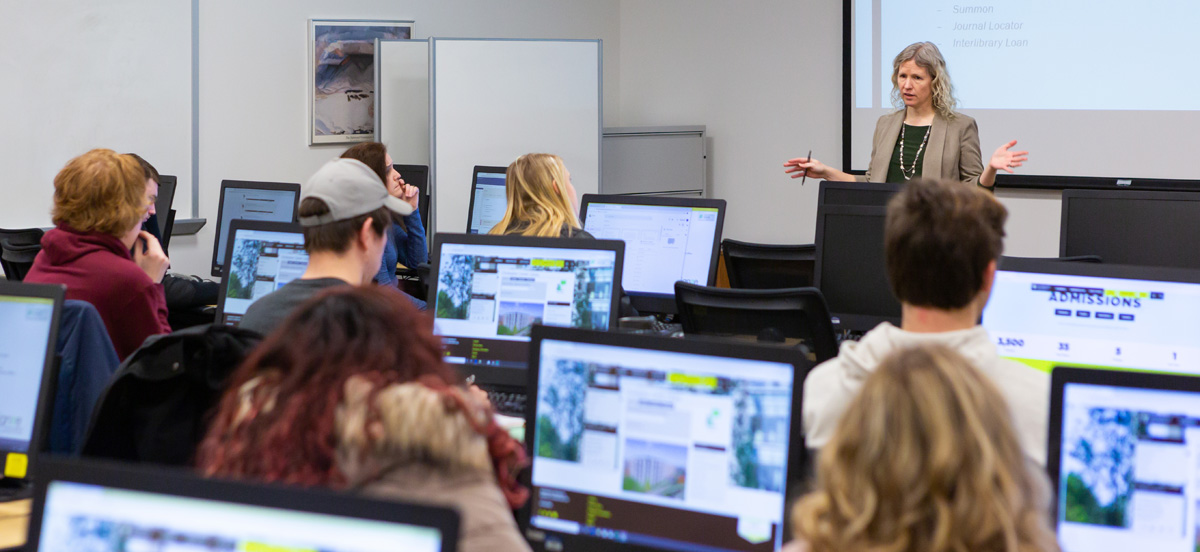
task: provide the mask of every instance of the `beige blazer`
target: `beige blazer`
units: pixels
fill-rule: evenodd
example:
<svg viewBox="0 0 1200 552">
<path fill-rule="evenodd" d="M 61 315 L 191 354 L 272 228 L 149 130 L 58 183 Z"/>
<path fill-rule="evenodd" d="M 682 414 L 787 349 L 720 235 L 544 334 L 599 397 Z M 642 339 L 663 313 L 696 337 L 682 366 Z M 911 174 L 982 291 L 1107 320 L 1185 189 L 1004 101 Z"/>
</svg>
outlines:
<svg viewBox="0 0 1200 552">
<path fill-rule="evenodd" d="M 931 126 L 929 138 L 924 155 L 921 177 L 957 180 L 977 186 L 983 167 L 980 150 L 977 124 L 972 117 L 958 113 L 951 121 L 939 115 L 935 116 Z M 877 123 L 873 140 L 871 160 L 866 175 L 856 177 L 858 181 L 875 182 L 884 182 L 887 176 L 890 161 L 898 139 L 905 115 L 905 110 L 900 110 L 881 117 Z"/>
</svg>

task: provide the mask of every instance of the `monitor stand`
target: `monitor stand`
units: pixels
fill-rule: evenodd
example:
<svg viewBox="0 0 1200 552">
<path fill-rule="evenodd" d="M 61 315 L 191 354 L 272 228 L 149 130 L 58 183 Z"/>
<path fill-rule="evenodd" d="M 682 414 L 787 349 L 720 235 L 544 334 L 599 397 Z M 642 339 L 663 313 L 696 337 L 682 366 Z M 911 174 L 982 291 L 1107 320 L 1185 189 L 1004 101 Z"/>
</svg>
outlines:
<svg viewBox="0 0 1200 552">
<path fill-rule="evenodd" d="M 0 502 L 8 502 L 32 497 L 32 486 L 30 481 L 25 479 L 0 478 Z"/>
</svg>

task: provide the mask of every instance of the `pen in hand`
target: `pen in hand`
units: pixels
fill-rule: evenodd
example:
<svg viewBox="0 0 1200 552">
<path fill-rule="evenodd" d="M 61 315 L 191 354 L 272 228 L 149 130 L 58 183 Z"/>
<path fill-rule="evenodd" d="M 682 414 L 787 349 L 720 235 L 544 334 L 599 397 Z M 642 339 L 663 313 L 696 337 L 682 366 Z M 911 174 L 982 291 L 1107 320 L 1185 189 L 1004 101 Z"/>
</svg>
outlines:
<svg viewBox="0 0 1200 552">
<path fill-rule="evenodd" d="M 802 176 L 802 180 L 801 184 L 803 185 L 805 183 L 807 174 L 807 169 L 805 169 L 804 173 Z M 811 164 L 811 159 L 812 151 L 810 148 L 808 155 L 806 159 L 806 162 L 810 162 Z"/>
</svg>

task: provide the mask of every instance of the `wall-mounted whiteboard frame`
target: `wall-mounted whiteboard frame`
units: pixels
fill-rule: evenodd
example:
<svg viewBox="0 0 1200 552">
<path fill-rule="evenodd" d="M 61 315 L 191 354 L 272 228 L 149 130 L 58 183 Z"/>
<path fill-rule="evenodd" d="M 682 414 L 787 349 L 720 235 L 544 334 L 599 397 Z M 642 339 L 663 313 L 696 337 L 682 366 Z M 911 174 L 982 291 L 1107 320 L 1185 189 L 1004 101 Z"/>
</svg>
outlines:
<svg viewBox="0 0 1200 552">
<path fill-rule="evenodd" d="M 375 79 L 377 84 L 375 100 L 375 124 L 377 140 L 387 145 L 394 162 L 398 164 L 430 165 L 430 51 L 428 39 L 410 40 L 387 40 L 377 39 L 375 51 Z"/>
<path fill-rule="evenodd" d="M 601 165 L 603 63 L 602 40 L 493 39 L 432 38 L 430 46 L 431 118 L 431 178 L 433 194 L 433 227 L 439 232 L 465 232 L 471 191 L 472 168 L 476 165 L 506 166 L 521 155 L 538 151 L 561 155 L 572 176 L 572 182 L 578 194 L 599 192 Z"/>
</svg>

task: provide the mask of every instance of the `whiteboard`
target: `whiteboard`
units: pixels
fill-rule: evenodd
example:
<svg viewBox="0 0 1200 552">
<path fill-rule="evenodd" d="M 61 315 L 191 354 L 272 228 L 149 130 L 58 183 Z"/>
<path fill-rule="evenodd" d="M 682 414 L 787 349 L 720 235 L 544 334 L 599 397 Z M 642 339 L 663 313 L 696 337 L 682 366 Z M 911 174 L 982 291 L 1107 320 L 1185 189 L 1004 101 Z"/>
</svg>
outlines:
<svg viewBox="0 0 1200 552">
<path fill-rule="evenodd" d="M 507 166 L 522 154 L 537 152 L 553 153 L 562 157 L 572 176 L 572 182 L 578 194 L 599 192 L 600 175 L 600 144 L 602 129 L 602 43 L 598 40 L 431 39 L 433 114 L 433 161 L 431 172 L 434 211 L 433 224 L 436 231 L 463 233 L 466 229 L 474 165 Z"/>
<path fill-rule="evenodd" d="M 5 130 L 0 136 L 0 164 L 5 168 L 0 183 L 0 228 L 50 227 L 54 177 L 69 160 L 96 147 L 140 154 L 164 174 L 178 176 L 175 206 L 180 219 L 188 217 L 192 208 L 192 155 L 191 4 L 185 0 L 117 0 L 99 3 L 35 0 L 0 1 L 0 21 L 6 22 L 5 41 L 13 50 L 0 57 L 0 116 Z"/>
<path fill-rule="evenodd" d="M 429 92 L 429 45 L 427 40 L 380 40 L 377 45 L 375 62 L 377 87 L 376 92 L 375 124 L 378 140 L 386 145 L 394 163 L 401 164 L 430 165 Z"/>
</svg>

